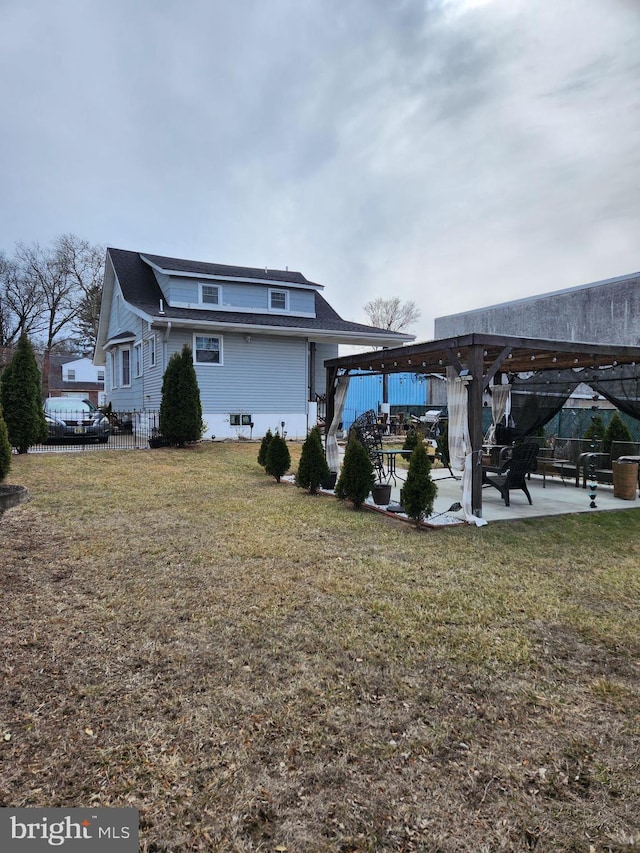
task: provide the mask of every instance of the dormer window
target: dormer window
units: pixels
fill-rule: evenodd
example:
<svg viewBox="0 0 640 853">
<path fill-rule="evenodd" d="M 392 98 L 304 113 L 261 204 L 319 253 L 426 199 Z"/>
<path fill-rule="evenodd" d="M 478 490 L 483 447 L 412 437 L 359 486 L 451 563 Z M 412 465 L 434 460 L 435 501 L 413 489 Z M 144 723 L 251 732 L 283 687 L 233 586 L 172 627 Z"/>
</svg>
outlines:
<svg viewBox="0 0 640 853">
<path fill-rule="evenodd" d="M 202 304 L 209 305 L 221 305 L 221 289 L 218 285 L 202 284 L 200 286 L 200 300 Z"/>
<path fill-rule="evenodd" d="M 269 291 L 270 309 L 275 310 L 284 311 L 288 311 L 288 292 L 285 290 L 272 290 Z"/>
</svg>

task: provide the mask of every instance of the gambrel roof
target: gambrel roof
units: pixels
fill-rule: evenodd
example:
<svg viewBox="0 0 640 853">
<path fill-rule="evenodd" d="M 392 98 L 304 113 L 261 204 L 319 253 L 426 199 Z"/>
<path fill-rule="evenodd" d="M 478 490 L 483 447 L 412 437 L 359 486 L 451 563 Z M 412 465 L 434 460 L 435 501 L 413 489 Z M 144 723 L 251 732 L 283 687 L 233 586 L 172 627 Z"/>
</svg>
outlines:
<svg viewBox="0 0 640 853">
<path fill-rule="evenodd" d="M 310 281 L 300 272 L 252 268 L 200 262 L 109 248 L 105 268 L 105 283 L 97 350 L 105 345 L 109 312 L 115 280 L 121 289 L 123 298 L 131 309 L 153 325 L 161 326 L 167 323 L 201 329 L 214 328 L 243 329 L 267 334 L 306 335 L 312 339 L 344 344 L 379 346 L 396 346 L 415 339 L 413 335 L 390 331 L 363 324 L 343 320 L 324 298 L 320 292 L 323 286 Z M 313 292 L 315 303 L 315 316 L 307 316 L 227 310 L 219 308 L 213 312 L 204 308 L 171 306 L 161 288 L 156 273 L 209 280 L 213 282 L 229 282 L 301 289 Z"/>
</svg>

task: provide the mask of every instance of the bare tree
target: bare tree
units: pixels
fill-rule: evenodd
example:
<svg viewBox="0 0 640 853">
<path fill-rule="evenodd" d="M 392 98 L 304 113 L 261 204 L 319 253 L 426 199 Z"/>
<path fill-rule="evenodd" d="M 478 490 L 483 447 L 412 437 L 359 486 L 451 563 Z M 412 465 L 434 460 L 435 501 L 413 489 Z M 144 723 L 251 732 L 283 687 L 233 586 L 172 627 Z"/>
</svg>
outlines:
<svg viewBox="0 0 640 853">
<path fill-rule="evenodd" d="M 401 302 L 400 297 L 392 297 L 388 299 L 377 298 L 365 304 L 364 309 L 372 325 L 390 331 L 402 331 L 419 320 L 421 313 L 415 302 L 411 301 Z"/>
<path fill-rule="evenodd" d="M 77 312 L 73 321 L 73 332 L 72 341 L 82 353 L 88 355 L 93 353 L 97 339 L 104 271 L 105 249 L 101 246 L 92 244 L 71 234 L 60 236 L 56 242 L 56 250 L 71 279 L 76 283 L 78 290 L 78 303 Z"/>
<path fill-rule="evenodd" d="M 37 288 L 30 283 L 23 280 L 19 266 L 13 259 L 7 258 L 5 254 L 0 251 L 0 347 L 10 346 L 16 342 L 22 334 L 31 335 L 39 329 L 40 319 L 40 298 Z"/>
</svg>

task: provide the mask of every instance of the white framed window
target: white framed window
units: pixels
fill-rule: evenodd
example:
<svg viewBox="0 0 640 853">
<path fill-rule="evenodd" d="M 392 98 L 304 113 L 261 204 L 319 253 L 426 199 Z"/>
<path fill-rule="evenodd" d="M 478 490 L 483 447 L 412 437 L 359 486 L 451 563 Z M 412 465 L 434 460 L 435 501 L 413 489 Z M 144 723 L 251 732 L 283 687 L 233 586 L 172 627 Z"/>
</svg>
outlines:
<svg viewBox="0 0 640 853">
<path fill-rule="evenodd" d="M 193 350 L 195 363 L 206 365 L 222 365 L 222 338 L 218 336 L 206 336 L 194 335 L 194 345 Z"/>
<path fill-rule="evenodd" d="M 71 381 L 69 382 L 75 381 L 75 370 L 71 369 L 70 368 L 67 372 L 67 381 Z"/>
<path fill-rule="evenodd" d="M 105 382 L 105 373 L 104 369 L 99 369 L 97 372 L 97 381 Z"/>
<path fill-rule="evenodd" d="M 117 388 L 117 380 L 116 357 L 113 352 L 108 352 L 108 362 L 110 381 L 110 389 L 113 390 Z"/>
<path fill-rule="evenodd" d="M 210 305 L 220 305 L 222 300 L 221 297 L 221 288 L 217 285 L 206 284 L 200 283 L 200 300 L 201 304 Z"/>
<path fill-rule="evenodd" d="M 148 363 L 149 367 L 156 367 L 156 336 L 154 335 L 148 339 Z"/>
<path fill-rule="evenodd" d="M 287 311 L 288 309 L 289 295 L 287 290 L 280 290 L 270 289 L 269 294 L 269 305 L 270 309 L 275 310 Z"/>
<path fill-rule="evenodd" d="M 142 342 L 139 342 L 134 345 L 134 352 L 133 356 L 134 366 L 134 377 L 137 378 L 141 377 L 143 373 L 143 353 Z"/>
<path fill-rule="evenodd" d="M 120 378 L 122 387 L 126 387 L 131 385 L 131 350 L 129 346 L 121 350 L 121 357 L 120 361 L 121 369 Z"/>
</svg>

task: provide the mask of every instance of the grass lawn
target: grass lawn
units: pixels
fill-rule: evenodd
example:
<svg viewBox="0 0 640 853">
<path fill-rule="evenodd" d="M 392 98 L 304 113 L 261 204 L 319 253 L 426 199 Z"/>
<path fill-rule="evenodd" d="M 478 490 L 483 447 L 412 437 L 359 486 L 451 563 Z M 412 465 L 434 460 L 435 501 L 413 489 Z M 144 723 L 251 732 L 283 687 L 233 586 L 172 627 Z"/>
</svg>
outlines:
<svg viewBox="0 0 640 853">
<path fill-rule="evenodd" d="M 258 444 L 203 444 L 188 449 L 15 456 L 8 482 L 28 486 L 32 499 L 0 517 L 2 688 L 0 695 L 0 806 L 134 806 L 140 809 L 142 851 L 288 851 L 292 853 L 546 851 L 640 851 L 640 513 L 636 510 L 427 531 L 276 483 L 257 466 Z"/>
</svg>

